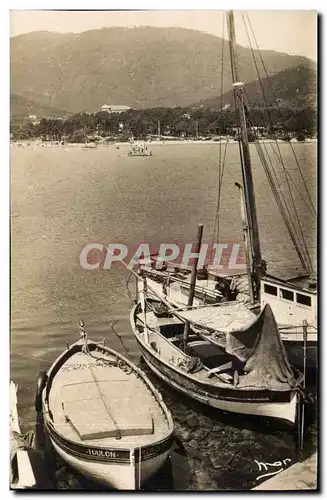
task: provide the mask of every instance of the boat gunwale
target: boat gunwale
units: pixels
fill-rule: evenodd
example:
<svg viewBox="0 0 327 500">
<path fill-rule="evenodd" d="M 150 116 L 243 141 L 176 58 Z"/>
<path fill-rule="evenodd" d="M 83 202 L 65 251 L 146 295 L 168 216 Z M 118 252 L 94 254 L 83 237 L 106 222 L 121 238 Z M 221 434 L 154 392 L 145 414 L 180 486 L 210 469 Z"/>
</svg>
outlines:
<svg viewBox="0 0 327 500">
<path fill-rule="evenodd" d="M 139 452 L 141 449 L 141 462 L 145 461 L 161 455 L 170 449 L 174 438 L 174 434 L 173 430 L 163 439 L 142 446 L 116 447 L 107 447 L 90 444 L 79 443 L 63 436 L 55 427 L 51 421 L 44 415 L 46 429 L 49 435 L 63 451 L 86 461 L 122 464 L 130 464 L 130 453 L 134 452 L 135 459 L 139 460 Z M 128 458 L 111 457 L 109 456 L 87 454 L 87 450 L 89 450 L 92 449 L 100 452 L 119 453 L 128 454 Z M 164 447 L 159 452 L 153 451 L 152 454 L 144 454 L 148 448 L 151 449 L 155 448 L 163 446 Z M 74 450 L 71 446 L 76 447 L 81 449 L 81 451 Z"/>
</svg>

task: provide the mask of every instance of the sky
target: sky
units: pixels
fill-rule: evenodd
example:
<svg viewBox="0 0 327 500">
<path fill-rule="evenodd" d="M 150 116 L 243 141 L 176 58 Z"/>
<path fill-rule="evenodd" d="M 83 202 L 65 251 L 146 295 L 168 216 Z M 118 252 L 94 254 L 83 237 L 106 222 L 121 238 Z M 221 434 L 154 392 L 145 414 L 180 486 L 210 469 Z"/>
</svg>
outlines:
<svg viewBox="0 0 327 500">
<path fill-rule="evenodd" d="M 77 11 L 25 10 L 11 10 L 10 17 L 10 37 L 34 31 L 79 32 L 106 27 L 119 26 L 131 27 L 138 26 L 180 27 L 198 30 L 221 37 L 223 33 L 223 10 L 154 10 L 132 11 Z M 317 61 L 316 47 L 317 43 L 317 11 L 303 10 L 247 10 L 260 50 L 268 49 L 295 55 L 302 55 Z M 242 11 L 235 11 L 236 36 L 238 44 L 249 47 L 248 40 L 242 17 Z M 225 37 L 227 36 L 225 27 Z"/>
</svg>

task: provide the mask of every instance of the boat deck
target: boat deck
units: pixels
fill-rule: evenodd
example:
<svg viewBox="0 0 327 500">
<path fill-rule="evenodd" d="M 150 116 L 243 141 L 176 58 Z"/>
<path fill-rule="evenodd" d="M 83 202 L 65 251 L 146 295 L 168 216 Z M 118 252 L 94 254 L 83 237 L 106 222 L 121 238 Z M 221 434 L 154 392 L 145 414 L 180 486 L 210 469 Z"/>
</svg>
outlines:
<svg viewBox="0 0 327 500">
<path fill-rule="evenodd" d="M 49 396 L 49 408 L 53 416 L 55 429 L 65 438 L 84 445 L 99 446 L 121 447 L 141 446 L 158 441 L 166 437 L 169 432 L 169 423 L 163 410 L 150 388 L 130 365 L 117 365 L 117 358 L 93 350 L 90 356 L 83 352 L 74 353 L 63 365 L 54 377 Z M 121 438 L 117 440 L 119 433 Z"/>
<path fill-rule="evenodd" d="M 154 352 L 159 353 L 161 358 L 169 364 L 174 366 L 178 369 L 187 373 L 190 356 L 184 353 L 175 343 L 182 342 L 183 335 L 184 323 L 175 318 L 158 318 L 151 312 L 146 315 L 148 328 L 148 342 Z M 191 374 L 192 378 L 204 383 L 209 383 L 218 387 L 225 388 L 230 388 L 233 384 L 233 376 L 226 370 L 211 372 L 204 364 L 201 370 Z M 198 340 L 193 343 L 195 346 L 194 351 L 203 344 L 207 345 L 214 355 L 217 353 L 217 348 L 213 345 L 202 340 Z M 230 357 L 225 352 L 222 356 L 220 351 L 221 366 L 230 361 Z M 165 338 L 166 336 L 161 333 L 171 331 L 171 338 Z M 141 315 L 137 318 L 139 322 L 136 326 L 143 324 Z M 192 347 L 192 341 L 191 337 L 188 346 Z M 144 343 L 144 333 L 138 333 L 142 337 Z"/>
<path fill-rule="evenodd" d="M 158 317 L 152 311 L 146 313 L 146 322 L 148 329 L 148 345 L 161 360 L 195 381 L 222 389 L 232 389 L 236 392 L 244 390 L 252 392 L 268 390 L 270 381 L 255 376 L 249 378 L 248 373 L 243 372 L 238 360 L 217 344 L 213 345 L 207 336 L 197 334 L 196 330 L 190 330 L 188 343 L 189 351 L 187 355 L 183 350 L 183 340 L 184 322 L 176 318 Z M 228 325 L 227 331 L 233 331 L 233 325 L 239 326 L 243 323 L 238 316 L 228 326 L 229 314 L 224 315 L 222 311 L 215 319 L 222 324 Z M 136 318 L 136 326 L 143 343 L 145 343 L 143 324 L 144 315 L 139 313 Z M 256 341 L 257 333 L 254 328 L 253 334 L 247 336 L 245 343 L 249 349 Z M 183 315 L 202 312 L 211 320 L 211 306 L 195 311 L 188 311 Z M 197 370 L 193 371 L 192 367 L 197 358 Z M 248 320 L 255 316 L 245 308 L 249 316 Z M 201 351 L 203 347 L 207 350 L 207 354 L 203 356 Z M 235 304 L 235 307 L 244 308 L 243 304 Z M 235 372 L 237 372 L 237 384 L 234 383 Z M 284 386 L 281 390 L 288 391 L 289 387 Z M 210 365 L 206 362 L 210 358 Z"/>
</svg>

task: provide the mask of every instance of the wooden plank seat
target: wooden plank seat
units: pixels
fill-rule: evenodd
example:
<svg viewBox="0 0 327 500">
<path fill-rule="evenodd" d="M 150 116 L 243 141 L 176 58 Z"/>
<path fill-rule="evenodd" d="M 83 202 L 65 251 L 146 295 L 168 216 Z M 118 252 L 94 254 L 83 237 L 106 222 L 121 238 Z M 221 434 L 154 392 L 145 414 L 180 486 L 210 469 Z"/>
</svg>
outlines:
<svg viewBox="0 0 327 500">
<path fill-rule="evenodd" d="M 190 347 L 197 347 L 207 345 L 205 346 L 210 345 L 211 347 L 212 343 L 208 340 L 197 340 L 189 342 L 188 343 L 187 345 Z"/>
<path fill-rule="evenodd" d="M 166 339 L 170 342 L 174 342 L 181 341 L 183 340 L 183 336 L 181 335 L 177 335 L 172 337 L 170 337 Z"/>
<path fill-rule="evenodd" d="M 233 377 L 229 374 L 225 373 L 223 373 L 224 371 L 232 369 L 232 362 L 228 362 L 223 365 L 208 370 L 207 374 L 209 378 L 210 378 L 215 375 L 219 378 L 221 378 L 225 381 L 232 381 Z"/>
<path fill-rule="evenodd" d="M 153 418 L 150 412 L 145 413 L 142 404 L 142 393 L 138 391 L 137 384 L 128 384 L 119 381 L 90 381 L 77 384 L 70 384 L 62 387 L 62 409 L 65 417 L 70 423 L 81 440 L 98 439 L 117 436 L 118 432 L 121 436 L 142 435 L 153 434 L 154 430 Z"/>
</svg>

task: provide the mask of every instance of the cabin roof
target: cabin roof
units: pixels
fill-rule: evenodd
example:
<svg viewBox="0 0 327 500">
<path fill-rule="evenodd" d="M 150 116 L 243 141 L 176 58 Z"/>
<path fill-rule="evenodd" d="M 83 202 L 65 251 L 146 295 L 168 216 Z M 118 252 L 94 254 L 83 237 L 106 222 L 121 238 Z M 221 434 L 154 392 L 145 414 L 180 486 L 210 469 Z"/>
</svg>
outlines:
<svg viewBox="0 0 327 500">
<path fill-rule="evenodd" d="M 277 285 L 286 286 L 291 288 L 295 290 L 304 291 L 316 295 L 317 293 L 317 280 L 312 278 L 310 275 L 300 275 L 294 276 L 285 274 L 287 275 L 279 276 L 267 275 L 261 278 L 262 283 L 266 282 L 273 283 Z"/>
</svg>

